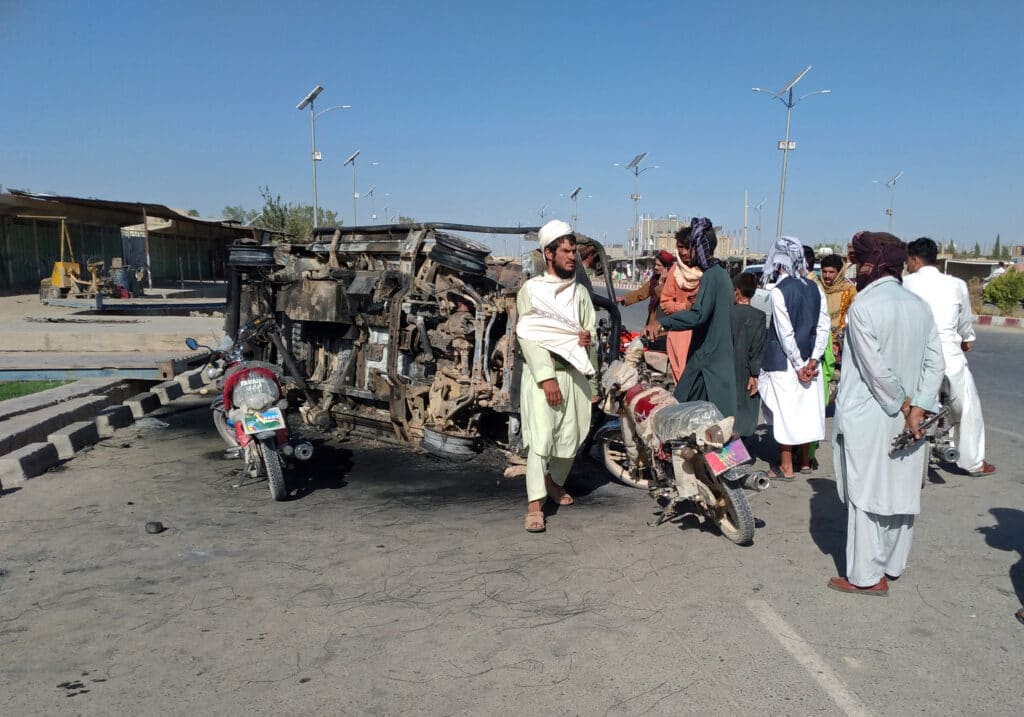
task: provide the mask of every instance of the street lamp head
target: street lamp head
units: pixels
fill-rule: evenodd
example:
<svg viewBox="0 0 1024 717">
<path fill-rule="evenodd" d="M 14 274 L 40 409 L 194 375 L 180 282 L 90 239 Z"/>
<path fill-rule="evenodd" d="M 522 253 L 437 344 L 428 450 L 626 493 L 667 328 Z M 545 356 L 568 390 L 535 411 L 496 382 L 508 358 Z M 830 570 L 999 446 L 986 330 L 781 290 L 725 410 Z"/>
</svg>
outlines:
<svg viewBox="0 0 1024 717">
<path fill-rule="evenodd" d="M 344 167 L 350 164 L 354 163 L 355 159 L 358 157 L 362 150 L 356 150 L 353 154 L 348 157 L 343 164 Z"/>
<path fill-rule="evenodd" d="M 366 195 L 371 196 L 373 195 L 376 188 L 376 185 L 372 185 L 365 193 Z"/>
<path fill-rule="evenodd" d="M 775 94 L 779 97 L 791 89 L 808 73 L 813 66 L 809 65 L 801 71 L 780 90 Z"/>
<path fill-rule="evenodd" d="M 637 167 L 644 159 L 648 153 L 646 152 L 642 152 L 634 157 L 632 161 L 627 165 L 626 169 L 633 169 Z"/>
<path fill-rule="evenodd" d="M 578 186 L 570 193 L 569 198 L 574 201 L 575 201 L 579 195 L 582 189 L 582 186 Z"/>
<path fill-rule="evenodd" d="M 317 84 L 303 100 L 297 105 L 296 109 L 301 110 L 314 101 L 316 98 L 324 89 L 321 85 Z"/>
</svg>

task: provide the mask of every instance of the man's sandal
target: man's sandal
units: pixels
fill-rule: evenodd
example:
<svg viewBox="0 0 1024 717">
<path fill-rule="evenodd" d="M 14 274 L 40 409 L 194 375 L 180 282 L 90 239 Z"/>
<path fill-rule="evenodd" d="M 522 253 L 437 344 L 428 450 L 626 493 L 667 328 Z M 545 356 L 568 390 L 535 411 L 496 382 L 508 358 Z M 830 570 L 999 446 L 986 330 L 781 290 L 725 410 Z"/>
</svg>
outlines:
<svg viewBox="0 0 1024 717">
<path fill-rule="evenodd" d="M 546 531 L 544 513 L 537 511 L 539 512 L 528 512 L 525 516 L 525 527 L 526 531 L 533 533 L 545 532 Z"/>
<path fill-rule="evenodd" d="M 560 506 L 570 506 L 574 504 L 574 498 L 567 492 L 563 488 L 561 494 L 553 494 L 549 493 L 548 496 L 550 500 Z"/>
</svg>

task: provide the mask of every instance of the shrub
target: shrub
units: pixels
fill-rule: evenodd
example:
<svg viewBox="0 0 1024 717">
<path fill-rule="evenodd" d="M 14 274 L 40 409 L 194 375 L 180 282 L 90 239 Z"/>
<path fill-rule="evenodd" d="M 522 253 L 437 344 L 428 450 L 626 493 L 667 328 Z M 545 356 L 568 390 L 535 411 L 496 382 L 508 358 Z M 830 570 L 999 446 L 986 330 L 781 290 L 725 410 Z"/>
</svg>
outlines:
<svg viewBox="0 0 1024 717">
<path fill-rule="evenodd" d="M 1024 297 L 1024 272 L 1010 270 L 988 283 L 984 290 L 983 297 L 986 302 L 997 305 L 1003 315 L 1009 314 L 1020 305 Z"/>
</svg>

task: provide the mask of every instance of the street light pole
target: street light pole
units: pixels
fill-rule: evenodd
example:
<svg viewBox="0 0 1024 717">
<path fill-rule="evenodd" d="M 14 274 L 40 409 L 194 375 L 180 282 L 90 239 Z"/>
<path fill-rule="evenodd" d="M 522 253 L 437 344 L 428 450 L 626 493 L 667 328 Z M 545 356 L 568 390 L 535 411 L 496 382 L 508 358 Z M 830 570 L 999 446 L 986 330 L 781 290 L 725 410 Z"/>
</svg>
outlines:
<svg viewBox="0 0 1024 717">
<path fill-rule="evenodd" d="M 301 111 L 308 105 L 310 111 L 311 139 L 312 183 L 313 207 L 313 229 L 317 228 L 318 224 L 317 170 L 316 163 L 321 160 L 321 155 L 316 149 L 315 121 L 322 115 L 334 110 L 343 109 L 350 109 L 352 105 L 340 105 L 327 108 L 318 113 L 314 112 L 314 101 L 324 88 L 318 84 L 310 92 L 295 108 Z"/>
<path fill-rule="evenodd" d="M 787 107 L 785 139 L 778 143 L 778 149 L 783 151 L 782 173 L 780 184 L 779 202 L 776 237 L 782 236 L 784 201 L 788 160 L 788 152 L 796 149 L 796 143 L 790 141 L 791 114 L 794 105 L 809 96 L 819 94 L 830 94 L 832 90 L 818 90 L 802 96 L 794 100 L 793 95 L 793 87 L 808 73 L 812 66 L 809 65 L 797 75 L 779 91 L 775 93 L 756 87 L 752 88 L 752 91 L 765 93 L 780 101 Z"/>
<path fill-rule="evenodd" d="M 894 206 L 895 186 L 898 180 L 903 176 L 904 172 L 902 169 L 899 173 L 884 182 L 885 186 L 889 187 L 890 193 L 890 200 L 889 207 L 885 212 L 888 216 L 888 230 L 891 234 L 893 228 L 894 214 Z M 873 180 L 876 184 L 880 183 L 879 180 Z"/>
<path fill-rule="evenodd" d="M 369 196 L 371 204 L 371 224 L 375 225 L 376 221 L 376 216 L 374 206 L 374 193 L 377 185 L 372 185 L 368 191 L 367 189 L 366 195 Z"/>
<path fill-rule="evenodd" d="M 634 205 L 633 233 L 632 242 L 632 272 L 634 280 L 636 276 L 636 265 L 637 255 L 639 248 L 639 226 L 638 203 L 641 197 L 639 190 L 639 175 L 651 169 L 657 169 L 658 165 L 642 168 L 639 167 L 640 163 L 644 160 L 648 153 L 642 152 L 634 157 L 626 166 L 615 162 L 614 166 L 620 166 L 634 175 L 634 190 L 630 197 L 633 201 Z"/>
<path fill-rule="evenodd" d="M 577 186 L 569 195 L 573 203 L 572 225 L 574 233 L 576 230 L 578 215 L 578 198 L 582 188 L 581 186 Z"/>
<path fill-rule="evenodd" d="M 756 228 L 758 232 L 758 246 L 759 252 L 763 246 L 762 243 L 762 237 L 761 233 L 762 227 L 762 210 L 767 198 L 763 198 L 754 208 L 758 215 L 758 222 Z"/>
</svg>

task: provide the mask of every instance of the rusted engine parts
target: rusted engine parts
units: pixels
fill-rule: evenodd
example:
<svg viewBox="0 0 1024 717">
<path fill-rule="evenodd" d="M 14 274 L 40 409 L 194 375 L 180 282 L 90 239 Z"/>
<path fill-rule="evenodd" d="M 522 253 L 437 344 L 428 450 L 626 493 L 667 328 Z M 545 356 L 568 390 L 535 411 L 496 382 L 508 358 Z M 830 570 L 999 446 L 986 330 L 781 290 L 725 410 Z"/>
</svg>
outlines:
<svg viewBox="0 0 1024 717">
<path fill-rule="evenodd" d="M 420 443 L 425 449 L 453 458 L 471 457 L 483 437 L 502 443 L 507 437 L 507 415 L 514 411 L 511 393 L 514 354 L 515 294 L 522 279 L 517 265 L 489 264 L 486 246 L 423 226 L 395 234 L 390 233 L 342 235 L 339 230 L 328 240 L 280 246 L 275 259 L 282 268 L 266 275 L 273 309 L 283 316 L 284 353 L 292 355 L 314 398 L 316 411 L 328 412 L 339 429 L 379 437 L 382 426 L 403 442 Z"/>
</svg>

